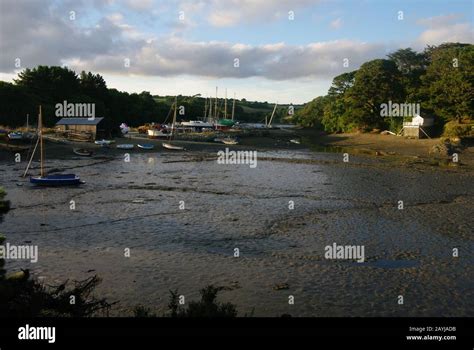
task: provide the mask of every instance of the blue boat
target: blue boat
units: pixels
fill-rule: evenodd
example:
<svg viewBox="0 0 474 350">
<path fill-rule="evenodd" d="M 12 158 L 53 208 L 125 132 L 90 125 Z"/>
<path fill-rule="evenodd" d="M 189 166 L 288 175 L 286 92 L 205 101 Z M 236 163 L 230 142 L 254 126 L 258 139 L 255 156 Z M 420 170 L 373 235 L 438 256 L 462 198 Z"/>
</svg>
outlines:
<svg viewBox="0 0 474 350">
<path fill-rule="evenodd" d="M 30 161 L 24 174 L 24 176 L 26 175 L 30 164 L 33 159 L 38 143 L 40 144 L 40 176 L 34 176 L 30 177 L 30 182 L 35 185 L 46 186 L 65 186 L 78 185 L 82 183 L 78 175 L 72 174 L 65 174 L 45 175 L 43 166 L 44 160 L 43 134 L 42 127 L 42 118 L 41 105 L 39 108 L 39 117 L 38 124 L 39 136 L 31 157 Z"/>
<path fill-rule="evenodd" d="M 30 182 L 33 184 L 43 186 L 67 186 L 78 185 L 82 183 L 79 177 L 73 174 L 57 174 L 55 175 L 48 175 L 43 177 L 41 176 L 34 176 L 30 177 Z"/>
<path fill-rule="evenodd" d="M 154 145 L 152 144 L 138 144 L 137 146 L 142 149 L 148 150 L 152 150 L 154 147 Z"/>
</svg>

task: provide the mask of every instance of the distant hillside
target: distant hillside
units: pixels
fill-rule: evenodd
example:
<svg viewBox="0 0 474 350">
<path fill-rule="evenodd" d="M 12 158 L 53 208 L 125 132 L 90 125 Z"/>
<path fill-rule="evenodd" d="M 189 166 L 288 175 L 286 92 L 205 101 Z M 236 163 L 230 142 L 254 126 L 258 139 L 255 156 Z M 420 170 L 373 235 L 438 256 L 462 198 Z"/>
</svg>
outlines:
<svg viewBox="0 0 474 350">
<path fill-rule="evenodd" d="M 274 108 L 274 104 L 268 102 L 248 101 L 245 99 L 236 99 L 235 106 L 235 115 L 234 119 L 243 122 L 264 122 L 266 117 L 270 119 L 272 113 Z M 208 115 L 210 106 L 205 104 L 209 104 L 209 99 L 198 97 L 184 96 L 178 95 L 178 106 L 184 106 L 184 116 L 178 114 L 178 120 L 186 120 L 203 119 L 205 107 Z M 278 123 L 289 122 L 285 119 L 290 119 L 289 110 L 290 105 L 285 104 L 277 106 L 273 122 Z M 173 96 L 162 96 L 154 95 L 153 98 L 157 104 L 166 104 L 170 109 L 175 97 Z M 224 118 L 225 103 L 223 98 L 219 98 L 218 103 L 219 118 Z M 227 99 L 227 117 L 231 118 L 233 99 Z M 303 107 L 302 105 L 293 105 L 295 111 Z M 212 102 L 212 109 L 214 115 L 215 101 L 213 97 Z"/>
<path fill-rule="evenodd" d="M 119 125 L 124 122 L 133 127 L 153 122 L 161 123 L 172 120 L 170 110 L 175 96 L 152 96 L 149 92 L 129 93 L 108 88 L 105 80 L 101 75 L 83 71 L 79 75 L 66 67 L 50 66 L 40 66 L 21 71 L 13 83 L 0 81 L 0 125 L 14 128 L 25 125 L 28 114 L 30 123 L 35 123 L 38 112 L 38 105 L 42 105 L 44 126 L 53 127 L 60 117 L 56 113 L 56 105 L 64 102 L 81 104 L 89 103 L 94 105 L 95 116 L 104 118 L 100 125 L 101 129 L 110 134 L 119 133 Z M 266 117 L 270 119 L 274 106 L 271 102 L 252 102 L 242 99 L 236 100 L 235 113 L 235 120 L 243 122 L 264 122 Z M 184 96 L 179 95 L 178 100 L 179 111 L 177 121 L 203 119 L 205 111 L 206 99 L 202 97 Z M 279 105 L 276 111 L 273 122 L 278 123 L 288 116 L 288 105 Z M 219 118 L 224 118 L 224 99 L 220 98 L 218 102 Z M 232 108 L 232 99 L 227 100 L 227 117 L 231 118 Z M 296 111 L 302 106 L 294 106 Z M 213 111 L 215 104 L 213 100 Z"/>
</svg>

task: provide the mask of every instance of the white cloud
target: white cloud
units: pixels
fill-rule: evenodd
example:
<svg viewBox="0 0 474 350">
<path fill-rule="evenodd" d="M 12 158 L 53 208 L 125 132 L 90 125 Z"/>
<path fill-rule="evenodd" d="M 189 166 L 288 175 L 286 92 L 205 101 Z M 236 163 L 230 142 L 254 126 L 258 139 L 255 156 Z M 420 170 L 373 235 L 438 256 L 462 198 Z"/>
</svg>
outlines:
<svg viewBox="0 0 474 350">
<path fill-rule="evenodd" d="M 338 29 L 341 28 L 343 23 L 341 18 L 338 18 L 334 20 L 330 23 L 330 27 L 334 29 Z"/>
<path fill-rule="evenodd" d="M 142 75 L 169 76 L 189 75 L 218 78 L 238 78 L 261 77 L 271 80 L 290 80 L 306 77 L 311 77 L 328 79 L 345 71 L 354 69 L 367 60 L 384 55 L 384 45 L 370 44 L 346 40 L 315 43 L 298 46 L 281 43 L 256 46 L 223 42 L 192 42 L 176 37 L 160 40 L 145 43 L 136 53 L 128 52 L 124 56 L 117 55 L 97 56 L 90 59 L 82 59 L 74 65 L 79 68 L 107 72 Z M 132 65 L 126 70 L 123 66 L 123 57 L 129 57 Z M 349 59 L 350 67 L 344 69 L 343 64 L 345 58 Z M 239 59 L 239 67 L 234 67 L 235 59 Z"/>
<path fill-rule="evenodd" d="M 198 2 L 199 6 L 200 14 L 207 17 L 207 21 L 212 25 L 220 27 L 232 26 L 241 23 L 245 23 L 257 21 L 265 21 L 278 19 L 288 16 L 289 11 L 295 12 L 295 18 L 297 18 L 299 10 L 310 5 L 319 3 L 322 0 L 202 0 Z M 181 6 L 190 6 L 196 1 L 192 0 L 181 0 Z"/>
<path fill-rule="evenodd" d="M 459 14 L 449 14 L 447 15 L 441 15 L 427 18 L 423 18 L 418 20 L 417 23 L 418 24 L 425 27 L 438 27 L 450 24 L 460 18 L 462 16 Z"/>
<path fill-rule="evenodd" d="M 418 24 L 427 28 L 418 36 L 417 44 L 422 47 L 428 45 L 438 45 L 445 42 L 454 42 L 473 43 L 473 30 L 472 23 L 467 22 L 461 23 L 455 21 L 459 20 L 462 16 L 459 14 L 451 14 L 447 15 L 444 15 L 421 19 L 417 21 Z"/>
<path fill-rule="evenodd" d="M 154 1 L 152 0 L 127 0 L 126 3 L 130 8 L 135 10 L 142 11 L 147 11 L 152 9 L 154 5 Z"/>
</svg>

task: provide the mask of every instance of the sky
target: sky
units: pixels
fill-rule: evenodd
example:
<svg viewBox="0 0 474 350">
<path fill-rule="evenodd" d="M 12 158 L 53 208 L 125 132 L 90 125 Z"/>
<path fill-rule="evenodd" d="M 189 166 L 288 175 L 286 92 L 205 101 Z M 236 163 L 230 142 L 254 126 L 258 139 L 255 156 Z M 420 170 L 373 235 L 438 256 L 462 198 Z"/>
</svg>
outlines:
<svg viewBox="0 0 474 350">
<path fill-rule="evenodd" d="M 418 51 L 429 45 L 436 45 L 446 42 L 473 43 L 474 0 L 198 0 L 0 0 L 0 80 L 11 81 L 20 70 L 41 65 L 54 65 L 67 66 L 79 73 L 83 70 L 101 74 L 107 82 L 108 87 L 131 93 L 145 91 L 160 95 L 190 95 L 215 96 L 217 85 L 219 97 L 229 96 L 250 100 L 297 104 L 306 102 L 326 93 L 336 75 L 356 69 L 367 60 L 385 57 L 389 53 L 401 48 L 411 47 Z"/>
</svg>

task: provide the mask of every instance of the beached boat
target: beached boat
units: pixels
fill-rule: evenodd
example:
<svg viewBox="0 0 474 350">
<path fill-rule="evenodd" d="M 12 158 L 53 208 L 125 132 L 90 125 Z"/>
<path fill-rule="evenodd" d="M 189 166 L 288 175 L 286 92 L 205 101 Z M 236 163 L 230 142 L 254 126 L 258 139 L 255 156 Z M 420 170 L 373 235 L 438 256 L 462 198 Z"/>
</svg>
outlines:
<svg viewBox="0 0 474 350">
<path fill-rule="evenodd" d="M 8 139 L 11 140 L 22 140 L 23 138 L 23 133 L 21 132 L 12 132 L 8 133 Z"/>
<path fill-rule="evenodd" d="M 32 153 L 32 155 L 24 174 L 25 177 L 32 162 L 36 150 L 39 142 L 40 146 L 40 175 L 30 177 L 30 182 L 35 185 L 46 186 L 65 186 L 78 185 L 82 183 L 78 175 L 72 174 L 64 174 L 44 175 L 44 150 L 43 143 L 42 120 L 42 111 L 40 105 L 39 109 L 39 113 L 38 128 L 39 136 L 36 144 Z"/>
<path fill-rule="evenodd" d="M 161 129 L 151 128 L 147 130 L 148 136 L 150 138 L 154 138 L 165 137 L 169 136 L 169 134 L 163 130 Z"/>
<path fill-rule="evenodd" d="M 67 186 L 78 185 L 82 183 L 78 175 L 72 174 L 55 174 L 57 175 L 38 176 L 30 177 L 30 182 L 33 184 L 43 186 Z"/>
<path fill-rule="evenodd" d="M 227 130 L 234 126 L 235 122 L 233 120 L 223 118 L 225 119 L 219 119 L 215 125 L 215 129 L 218 130 Z"/>
<path fill-rule="evenodd" d="M 153 144 L 138 144 L 137 147 L 143 149 L 147 150 L 151 150 L 155 147 L 154 146 Z"/>
<path fill-rule="evenodd" d="M 134 144 L 119 144 L 115 146 L 117 147 L 115 148 L 121 149 L 125 149 L 127 150 L 132 149 L 134 148 Z"/>
<path fill-rule="evenodd" d="M 227 145 L 234 145 L 238 144 L 238 141 L 235 139 L 230 138 L 226 138 L 221 140 L 222 142 L 223 143 Z"/>
<path fill-rule="evenodd" d="M 85 149 L 79 149 L 75 148 L 74 150 L 73 148 L 73 153 L 80 156 L 85 156 L 87 157 L 92 156 L 93 152 L 89 150 Z"/>
<path fill-rule="evenodd" d="M 162 143 L 162 146 L 165 148 L 172 150 L 184 150 L 184 147 L 173 145 L 169 143 L 164 143 L 166 142 Z"/>
<path fill-rule="evenodd" d="M 177 102 L 177 97 L 175 97 L 174 108 L 173 121 L 171 129 L 171 132 L 169 136 L 168 142 L 163 142 L 162 145 L 165 148 L 171 150 L 184 150 L 184 147 L 177 146 L 172 144 L 171 142 L 173 138 L 175 131 L 176 120 Z"/>
<path fill-rule="evenodd" d="M 111 140 L 107 140 L 104 139 L 100 140 L 95 141 L 95 144 L 105 146 L 107 146 L 113 143 L 115 141 Z"/>
<path fill-rule="evenodd" d="M 213 129 L 213 124 L 211 123 L 206 122 L 197 120 L 198 121 L 192 120 L 191 121 L 185 122 L 181 122 L 181 126 L 185 127 L 198 128 L 196 129 L 209 128 Z"/>
</svg>

